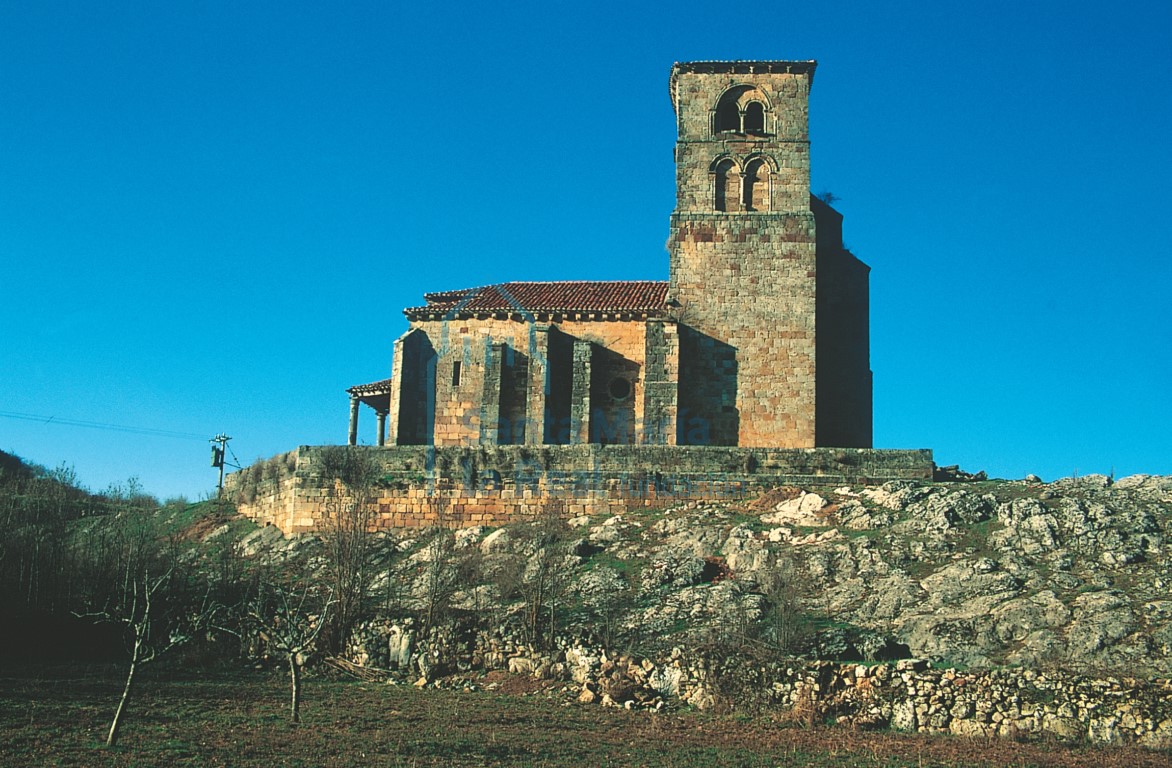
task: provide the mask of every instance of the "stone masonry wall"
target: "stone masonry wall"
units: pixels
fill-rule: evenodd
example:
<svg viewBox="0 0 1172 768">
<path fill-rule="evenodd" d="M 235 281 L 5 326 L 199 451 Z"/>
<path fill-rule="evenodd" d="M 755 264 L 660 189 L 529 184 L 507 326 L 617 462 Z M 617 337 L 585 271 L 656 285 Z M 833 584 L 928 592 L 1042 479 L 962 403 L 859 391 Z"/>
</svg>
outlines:
<svg viewBox="0 0 1172 768">
<path fill-rule="evenodd" d="M 814 447 L 815 443 L 815 255 L 813 218 L 808 214 L 759 214 L 677 213 L 672 215 L 671 250 L 671 292 L 681 304 L 680 323 L 717 342 L 681 350 L 681 366 L 696 368 L 695 375 L 681 375 L 681 389 L 694 396 L 715 380 L 732 378 L 735 400 L 702 397 L 691 410 L 713 425 L 713 442 L 746 446 Z M 732 422 L 736 424 L 736 441 L 717 436 Z"/>
<path fill-rule="evenodd" d="M 676 445 L 679 387 L 679 374 L 680 356 L 678 327 L 673 323 L 653 320 L 646 325 L 645 401 L 644 410 L 644 443 Z"/>
<path fill-rule="evenodd" d="M 693 389 L 691 409 L 712 426 L 713 442 L 746 446 L 814 447 L 815 443 L 815 298 L 816 292 L 815 223 L 809 205 L 808 75 L 788 72 L 722 73 L 681 71 L 674 82 L 679 132 L 676 150 L 678 202 L 670 224 L 670 298 L 679 304 L 678 322 L 726 346 L 707 345 L 681 351 L 681 364 L 696 368 L 692 375 L 681 371 L 681 400 L 691 382 L 705 382 L 713 372 L 735 376 L 735 399 L 716 402 Z M 769 172 L 766 210 L 746 210 L 739 204 L 721 208 L 713 187 L 725 167 L 738 176 L 763 163 Z M 737 93 L 765 106 L 765 130 L 757 132 L 718 131 L 719 106 Z M 708 351 L 734 359 L 696 359 L 687 353 Z M 736 440 L 724 433 L 736 427 Z"/>
<path fill-rule="evenodd" d="M 774 211 L 795 211 L 806 207 L 809 190 L 809 159 L 808 110 L 810 77 L 802 73 L 708 73 L 686 72 L 678 76 L 675 97 L 677 113 L 677 211 L 714 211 L 714 197 L 712 167 L 718 158 L 728 156 L 743 169 L 752 153 L 768 153 L 777 166 L 770 183 L 770 209 Z M 713 133 L 713 112 L 723 93 L 736 86 L 748 86 L 758 92 L 769 110 L 765 132 L 757 135 L 738 133 Z"/>
<path fill-rule="evenodd" d="M 817 223 L 817 286 L 816 335 L 818 346 L 816 396 L 816 445 L 867 447 L 872 446 L 872 374 L 870 369 L 869 332 L 869 267 L 855 257 L 844 247 L 842 239 L 842 215 L 813 196 L 810 201 Z"/>
<path fill-rule="evenodd" d="M 573 516 L 603 512 L 618 514 L 631 507 L 653 507 L 685 500 L 735 500 L 755 497 L 765 490 L 783 484 L 881 483 L 893 479 L 931 479 L 934 466 L 930 450 L 752 449 L 712 447 L 568 445 L 428 448 L 420 446 L 350 447 L 345 450 L 365 451 L 382 466 L 383 478 L 372 505 L 376 513 L 374 526 L 379 529 L 439 525 L 454 527 L 503 524 L 546 514 Z M 228 476 L 225 491 L 244 515 L 262 524 L 273 524 L 287 534 L 314 530 L 322 519 L 327 505 L 338 493 L 334 480 L 321 473 L 322 447 L 305 446 Z"/>
<path fill-rule="evenodd" d="M 1141 745 L 1164 750 L 1172 746 L 1172 681 L 1124 679 L 1015 668 L 964 671 L 930 668 L 920 660 L 905 660 L 894 664 L 858 664 L 790 659 L 762 662 L 735 658 L 709 658 L 679 649 L 655 658 L 639 658 L 576 646 L 548 656 L 536 655 L 522 644 L 482 642 L 479 656 L 487 666 L 570 680 L 582 687 L 579 702 L 654 709 L 678 701 L 704 710 L 718 703 L 775 711 L 780 719 L 807 724 L 831 722 L 845 727 L 1016 739 L 1045 736 L 1065 741 Z"/>
<path fill-rule="evenodd" d="M 551 378 L 558 374 L 550 368 L 562 339 L 586 341 L 597 347 L 592 372 L 595 380 L 588 391 L 597 401 L 589 411 L 602 410 L 604 433 L 615 433 L 616 424 L 623 426 L 630 439 L 621 442 L 636 442 L 643 431 L 645 388 L 646 323 L 633 321 L 561 320 L 551 326 L 503 318 L 419 321 L 412 325 L 435 350 L 434 442 L 437 447 L 500 443 L 568 443 L 578 423 L 571 424 L 571 404 L 559 402 L 559 397 L 570 397 Z M 610 408 L 605 396 L 611 377 L 621 374 L 631 381 L 632 391 L 621 407 Z M 502 363 L 509 369 L 508 387 L 502 393 L 500 367 Z M 491 388 L 494 397 L 485 398 Z"/>
</svg>

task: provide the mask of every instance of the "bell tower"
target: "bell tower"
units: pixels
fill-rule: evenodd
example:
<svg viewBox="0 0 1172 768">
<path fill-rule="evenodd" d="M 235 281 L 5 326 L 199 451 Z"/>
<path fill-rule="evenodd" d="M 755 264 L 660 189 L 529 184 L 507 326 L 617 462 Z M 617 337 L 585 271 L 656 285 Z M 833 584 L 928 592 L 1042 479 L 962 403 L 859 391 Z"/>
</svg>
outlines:
<svg viewBox="0 0 1172 768">
<path fill-rule="evenodd" d="M 758 447 L 810 448 L 817 444 L 816 370 L 817 232 L 810 194 L 808 98 L 816 65 L 815 61 L 772 61 L 764 62 L 692 62 L 673 65 L 670 89 L 679 129 L 676 147 L 677 201 L 669 226 L 670 280 L 668 299 L 680 324 L 679 442 Z"/>
</svg>

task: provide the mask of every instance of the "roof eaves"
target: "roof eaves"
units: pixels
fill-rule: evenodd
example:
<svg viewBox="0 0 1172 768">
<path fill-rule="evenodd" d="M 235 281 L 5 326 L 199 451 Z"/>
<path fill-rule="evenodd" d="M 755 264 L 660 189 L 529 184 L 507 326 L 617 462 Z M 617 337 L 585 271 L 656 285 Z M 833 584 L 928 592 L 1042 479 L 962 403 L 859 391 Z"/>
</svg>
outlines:
<svg viewBox="0 0 1172 768">
<path fill-rule="evenodd" d="M 737 74 L 788 73 L 797 74 L 807 74 L 811 89 L 817 64 L 816 60 L 734 60 L 728 61 L 712 60 L 703 61 L 677 62 L 673 64 L 669 80 L 669 92 L 674 110 L 678 111 L 676 82 L 680 73 L 718 74 L 722 73 Z"/>
</svg>

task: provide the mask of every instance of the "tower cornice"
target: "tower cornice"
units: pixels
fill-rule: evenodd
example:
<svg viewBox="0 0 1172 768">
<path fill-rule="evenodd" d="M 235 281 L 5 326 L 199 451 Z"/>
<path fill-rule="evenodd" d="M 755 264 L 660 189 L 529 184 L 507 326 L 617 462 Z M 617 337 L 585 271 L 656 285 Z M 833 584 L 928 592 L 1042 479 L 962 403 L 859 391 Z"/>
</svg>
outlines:
<svg viewBox="0 0 1172 768">
<path fill-rule="evenodd" d="M 706 61 L 676 62 L 672 67 L 669 82 L 669 90 L 674 109 L 678 109 L 676 89 L 677 78 L 681 74 L 734 74 L 743 75 L 766 74 L 805 74 L 808 80 L 807 89 L 811 88 L 817 64 L 817 60 L 791 60 L 759 61 L 740 60 L 736 61 Z"/>
</svg>

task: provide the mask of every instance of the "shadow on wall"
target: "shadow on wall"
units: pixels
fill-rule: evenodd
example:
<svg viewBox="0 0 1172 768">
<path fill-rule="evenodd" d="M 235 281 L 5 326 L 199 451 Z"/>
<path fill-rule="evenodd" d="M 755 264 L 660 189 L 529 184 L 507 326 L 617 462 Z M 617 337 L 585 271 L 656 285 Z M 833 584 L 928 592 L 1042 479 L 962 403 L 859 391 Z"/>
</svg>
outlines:
<svg viewBox="0 0 1172 768">
<path fill-rule="evenodd" d="M 500 405 L 497 442 L 502 445 L 517 444 L 524 444 L 526 435 L 528 381 L 530 357 L 506 344 L 502 353 Z"/>
<path fill-rule="evenodd" d="M 739 437 L 739 412 L 736 406 L 738 379 L 738 365 L 735 347 L 687 326 L 679 325 L 679 414 L 677 422 L 677 445 L 737 445 Z"/>
<path fill-rule="evenodd" d="M 545 444 L 566 444 L 570 442 L 570 428 L 573 393 L 573 356 L 574 338 L 552 327 L 549 334 L 548 355 L 548 387 L 545 400 L 544 429 L 543 440 Z"/>
<path fill-rule="evenodd" d="M 595 345 L 592 354 L 590 393 L 589 397 L 591 418 L 589 442 L 603 445 L 632 444 L 636 443 L 635 426 L 635 382 L 639 376 L 640 366 L 611 350 Z"/>
<path fill-rule="evenodd" d="M 428 445 L 433 443 L 437 357 L 436 351 L 425 333 L 417 331 L 409 334 L 405 340 L 402 348 L 403 364 L 401 407 L 398 430 L 398 443 L 405 445 Z"/>
<path fill-rule="evenodd" d="M 528 411 L 532 403 L 533 367 L 542 363 L 506 344 L 500 347 L 499 409 L 495 422 L 495 445 L 525 445 L 531 429 L 543 434 L 545 445 L 570 444 L 580 440 L 599 445 L 637 445 L 636 404 L 641 395 L 638 384 L 643 373 L 640 364 L 598 344 L 589 344 L 582 366 L 589 374 L 578 380 L 575 339 L 551 329 L 545 367 L 547 392 L 540 424 Z M 679 369 L 676 438 L 678 445 L 711 446 L 735 446 L 739 443 L 740 415 L 737 407 L 738 377 L 737 348 L 681 323 L 679 327 Z M 397 438 L 398 445 L 433 445 L 436 414 L 437 350 L 424 332 L 414 332 L 403 343 L 402 391 Z M 579 434 L 576 424 L 588 417 L 590 426 Z M 576 380 L 589 382 L 587 391 L 576 391 Z M 464 414 L 465 419 L 482 412 L 476 410 Z M 655 411 L 643 416 L 654 418 Z"/>
</svg>

